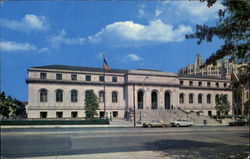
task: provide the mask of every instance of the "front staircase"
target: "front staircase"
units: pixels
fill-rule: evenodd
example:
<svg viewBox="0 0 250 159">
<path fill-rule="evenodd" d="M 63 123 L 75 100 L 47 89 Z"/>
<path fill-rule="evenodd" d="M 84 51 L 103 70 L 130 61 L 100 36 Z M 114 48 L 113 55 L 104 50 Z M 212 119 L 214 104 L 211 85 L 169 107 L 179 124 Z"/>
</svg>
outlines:
<svg viewBox="0 0 250 159">
<path fill-rule="evenodd" d="M 175 109 L 173 110 L 145 110 L 137 112 L 136 113 L 136 121 L 139 122 L 143 123 L 144 122 L 149 122 L 153 120 L 161 120 L 166 123 L 168 124 L 173 121 L 178 119 L 187 120 L 194 122 L 195 125 L 202 125 L 204 124 L 204 120 L 206 120 L 208 125 L 216 125 L 220 124 L 220 122 L 207 116 L 201 116 L 194 112 L 190 113 L 180 109 Z M 133 114 L 132 117 L 133 119 Z"/>
</svg>

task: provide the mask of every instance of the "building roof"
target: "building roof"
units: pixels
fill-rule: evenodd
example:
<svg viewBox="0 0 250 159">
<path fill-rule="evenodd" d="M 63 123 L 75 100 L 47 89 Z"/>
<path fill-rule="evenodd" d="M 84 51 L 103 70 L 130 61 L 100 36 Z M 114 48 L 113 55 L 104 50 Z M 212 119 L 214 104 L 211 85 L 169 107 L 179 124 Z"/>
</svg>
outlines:
<svg viewBox="0 0 250 159">
<path fill-rule="evenodd" d="M 32 70 L 32 68 L 37 69 L 45 69 L 60 70 L 78 71 L 83 71 L 98 72 L 103 72 L 103 68 L 89 67 L 72 66 L 64 65 L 48 65 L 46 66 L 41 66 L 35 67 L 31 67 Z M 111 72 L 114 73 L 127 73 L 128 71 L 129 70 L 116 69 L 112 69 L 111 67 Z M 104 71 L 107 72 L 109 71 Z"/>
</svg>

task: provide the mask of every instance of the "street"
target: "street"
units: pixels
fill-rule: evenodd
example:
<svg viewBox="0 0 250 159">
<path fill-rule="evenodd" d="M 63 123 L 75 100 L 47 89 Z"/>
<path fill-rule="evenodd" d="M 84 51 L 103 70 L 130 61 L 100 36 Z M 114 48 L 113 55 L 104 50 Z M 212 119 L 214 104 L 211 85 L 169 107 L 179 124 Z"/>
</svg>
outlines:
<svg viewBox="0 0 250 159">
<path fill-rule="evenodd" d="M 28 157 L 59 158 L 184 158 L 228 158 L 247 158 L 249 154 L 249 127 L 223 127 L 201 127 L 179 128 L 30 128 L 8 129 L 1 129 L 1 157 L 6 158 L 30 158 Z"/>
</svg>

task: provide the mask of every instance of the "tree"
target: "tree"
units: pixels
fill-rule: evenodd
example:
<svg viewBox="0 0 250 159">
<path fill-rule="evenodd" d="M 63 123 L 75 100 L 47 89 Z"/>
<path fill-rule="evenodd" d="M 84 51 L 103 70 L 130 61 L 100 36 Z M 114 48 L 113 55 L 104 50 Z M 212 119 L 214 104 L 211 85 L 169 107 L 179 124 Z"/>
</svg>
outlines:
<svg viewBox="0 0 250 159">
<path fill-rule="evenodd" d="M 206 60 L 205 65 L 213 64 L 215 65 L 217 60 L 222 59 L 228 57 L 231 62 L 238 63 L 248 63 L 248 65 L 241 68 L 240 73 L 240 80 L 242 84 L 246 83 L 250 77 L 250 53 L 249 49 L 250 43 L 250 33 L 249 29 L 250 23 L 250 4 L 249 0 L 222 0 L 221 2 L 225 9 L 218 10 L 219 21 L 215 26 L 199 25 L 196 26 L 196 32 L 192 34 L 186 36 L 187 39 L 198 39 L 197 43 L 198 45 L 202 44 L 202 41 L 212 42 L 213 37 L 216 36 L 220 39 L 224 40 L 224 44 Z M 207 1 L 207 6 L 211 8 L 217 0 L 199 0 L 202 2 Z"/>
<path fill-rule="evenodd" d="M 226 95 L 220 94 L 222 95 L 218 95 L 216 99 L 216 104 L 215 108 L 217 111 L 218 113 L 219 111 L 219 116 L 224 117 L 225 113 L 228 112 L 229 112 L 230 108 L 230 104 L 227 99 L 227 95 Z"/>
<path fill-rule="evenodd" d="M 15 99 L 14 99 L 10 96 L 6 96 L 4 92 L 3 92 L 1 93 L 0 94 L 0 113 L 3 119 L 4 118 L 14 118 L 19 115 L 23 117 L 26 115 L 25 108 L 24 104 L 21 102 Z"/>
<path fill-rule="evenodd" d="M 86 92 L 85 105 L 85 113 L 87 118 L 93 118 L 96 114 L 97 116 L 97 109 L 99 108 L 99 104 L 98 99 L 96 95 L 93 90 L 90 90 Z"/>
</svg>

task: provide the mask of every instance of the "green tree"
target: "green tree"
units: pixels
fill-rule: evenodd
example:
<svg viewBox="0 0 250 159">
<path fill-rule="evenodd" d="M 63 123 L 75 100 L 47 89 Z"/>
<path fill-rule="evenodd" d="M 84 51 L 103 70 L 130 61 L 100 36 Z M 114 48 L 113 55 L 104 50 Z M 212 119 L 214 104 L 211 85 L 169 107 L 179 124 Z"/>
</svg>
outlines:
<svg viewBox="0 0 250 159">
<path fill-rule="evenodd" d="M 229 112 L 230 108 L 230 104 L 227 99 L 227 95 L 220 94 L 222 95 L 218 95 L 218 97 L 216 99 L 216 104 L 215 108 L 219 114 L 220 117 L 224 117 L 225 113 L 228 112 Z"/>
<path fill-rule="evenodd" d="M 98 97 L 96 95 L 93 90 L 89 90 L 86 92 L 85 105 L 85 113 L 87 118 L 93 118 L 96 114 L 97 116 L 97 110 L 99 107 Z"/>
<path fill-rule="evenodd" d="M 219 18 L 218 22 L 215 26 L 201 25 L 196 25 L 196 32 L 192 34 L 186 36 L 187 39 L 198 39 L 197 44 L 200 45 L 203 41 L 212 42 L 213 37 L 215 36 L 224 41 L 223 45 L 207 59 L 205 65 L 212 64 L 216 65 L 216 61 L 225 58 L 229 58 L 229 60 L 235 63 L 248 63 L 248 65 L 241 68 L 239 77 L 242 84 L 246 83 L 250 77 L 250 54 L 249 50 L 250 42 L 250 33 L 249 29 L 250 23 L 250 4 L 249 0 L 223 0 L 217 2 L 221 2 L 224 7 L 224 9 L 219 10 L 218 13 Z M 199 0 L 202 2 L 206 1 L 208 7 L 212 7 L 217 0 Z"/>
<path fill-rule="evenodd" d="M 0 113 L 2 118 L 14 118 L 18 115 L 21 115 L 23 118 L 26 114 L 25 109 L 25 107 L 22 102 L 18 101 L 19 100 L 14 99 L 10 96 L 6 96 L 4 92 L 0 93 Z"/>
</svg>

